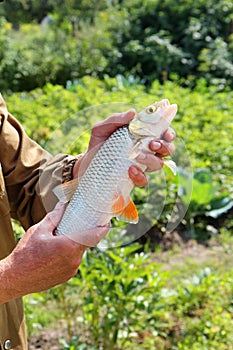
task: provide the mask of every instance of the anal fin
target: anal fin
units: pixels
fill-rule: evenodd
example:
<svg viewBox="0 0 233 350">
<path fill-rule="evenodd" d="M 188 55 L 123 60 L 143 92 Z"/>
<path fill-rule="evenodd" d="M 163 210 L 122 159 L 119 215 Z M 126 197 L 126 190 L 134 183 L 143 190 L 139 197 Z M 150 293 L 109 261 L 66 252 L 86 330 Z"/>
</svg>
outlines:
<svg viewBox="0 0 233 350">
<path fill-rule="evenodd" d="M 121 215 L 117 215 L 117 219 L 127 222 L 136 224 L 137 223 L 139 219 L 137 209 L 133 201 L 132 202 L 131 198 L 127 205 L 120 214 Z"/>
<path fill-rule="evenodd" d="M 120 196 L 117 196 L 113 204 L 111 210 L 113 215 L 117 216 L 124 210 L 125 204 L 124 198 L 122 194 L 118 195 Z"/>
</svg>

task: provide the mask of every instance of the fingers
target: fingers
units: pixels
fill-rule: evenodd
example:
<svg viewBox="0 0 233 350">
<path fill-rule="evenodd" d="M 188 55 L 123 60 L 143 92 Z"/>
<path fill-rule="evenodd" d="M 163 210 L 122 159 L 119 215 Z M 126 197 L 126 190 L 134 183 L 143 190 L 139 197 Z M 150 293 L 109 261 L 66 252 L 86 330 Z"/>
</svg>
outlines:
<svg viewBox="0 0 233 350">
<path fill-rule="evenodd" d="M 91 231 L 93 231 L 93 236 L 95 235 L 96 237 L 96 242 L 94 243 L 95 245 L 100 242 L 100 240 L 106 236 L 109 231 L 110 227 L 110 224 L 107 224 L 107 225 L 100 227 L 95 228 L 97 229 L 90 230 L 90 236 L 92 233 Z"/>
<path fill-rule="evenodd" d="M 96 227 L 96 228 L 80 232 L 74 237 L 75 236 L 69 237 L 77 243 L 87 247 L 92 247 L 98 244 L 102 238 L 104 238 L 107 234 L 110 228 L 110 224 L 106 224 L 108 225 L 102 226 Z"/>
<path fill-rule="evenodd" d="M 155 140 L 150 142 L 149 147 L 150 150 L 155 153 L 160 157 L 162 158 L 167 156 L 171 156 L 175 151 L 175 147 L 173 143 L 171 142 L 176 138 L 176 134 L 175 131 L 171 128 L 170 127 L 164 132 L 163 137 L 163 139 L 159 140 Z"/>
<path fill-rule="evenodd" d="M 163 158 L 169 156 L 173 154 L 175 150 L 175 147 L 173 143 L 165 141 L 166 140 L 153 140 L 155 141 L 151 141 L 149 145 L 149 149 L 153 152 L 157 154 L 156 155 Z"/>
<path fill-rule="evenodd" d="M 108 118 L 94 125 L 89 146 L 89 149 L 105 141 L 115 130 L 121 126 L 128 124 L 134 117 L 136 113 L 137 112 L 133 109 L 123 113 L 118 113 L 114 114 Z"/>
<path fill-rule="evenodd" d="M 141 164 L 145 165 L 147 172 L 153 172 L 159 170 L 163 167 L 164 162 L 161 158 L 169 156 L 173 154 L 175 150 L 175 146 L 172 142 L 176 136 L 175 132 L 172 128 L 168 128 L 163 136 L 164 140 L 152 140 L 149 144 L 149 152 L 145 150 L 143 151 L 137 156 L 136 161 Z M 140 169 L 135 166 L 131 166 L 129 169 L 129 175 L 131 179 L 134 183 L 134 185 L 141 187 L 147 185 L 148 181 L 144 173 Z"/>
<path fill-rule="evenodd" d="M 176 136 L 176 132 L 170 127 L 164 132 L 163 137 L 163 139 L 168 142 L 172 142 L 174 140 Z"/>
<path fill-rule="evenodd" d="M 134 117 L 136 113 L 135 109 L 131 109 L 126 112 L 122 113 L 118 113 L 114 114 L 103 121 L 100 122 L 96 124 L 93 128 L 92 135 L 100 137 L 107 137 L 112 133 L 118 128 L 121 126 L 128 124 Z"/>
<path fill-rule="evenodd" d="M 129 172 L 129 176 L 133 182 L 135 186 L 142 187 L 147 185 L 148 184 L 148 180 L 144 173 L 138 168 L 136 166 L 132 165 L 129 169 L 128 174 Z"/>
<path fill-rule="evenodd" d="M 49 232 L 53 232 L 53 231 L 58 225 L 64 213 L 65 207 L 65 205 L 60 202 L 59 201 L 53 210 L 54 211 L 49 212 L 40 223 L 37 224 L 41 231 Z"/>
<path fill-rule="evenodd" d="M 146 166 L 146 171 L 149 172 L 153 172 L 161 169 L 162 168 L 164 163 L 163 162 L 160 158 L 151 153 L 146 152 L 142 152 L 138 155 L 140 156 L 137 156 L 136 161 Z"/>
</svg>

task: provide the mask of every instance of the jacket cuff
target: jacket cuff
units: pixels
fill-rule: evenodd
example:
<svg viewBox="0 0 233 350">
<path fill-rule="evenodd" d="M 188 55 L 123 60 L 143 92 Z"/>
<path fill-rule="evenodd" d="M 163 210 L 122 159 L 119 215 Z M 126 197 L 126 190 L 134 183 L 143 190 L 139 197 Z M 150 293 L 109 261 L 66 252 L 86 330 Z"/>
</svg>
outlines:
<svg viewBox="0 0 233 350">
<path fill-rule="evenodd" d="M 75 157 L 73 156 L 67 156 L 64 160 L 63 170 L 62 175 L 62 183 L 68 182 L 72 180 L 73 178 L 73 168 L 75 164 L 78 160 L 82 158 L 83 154 L 80 154 Z"/>
</svg>

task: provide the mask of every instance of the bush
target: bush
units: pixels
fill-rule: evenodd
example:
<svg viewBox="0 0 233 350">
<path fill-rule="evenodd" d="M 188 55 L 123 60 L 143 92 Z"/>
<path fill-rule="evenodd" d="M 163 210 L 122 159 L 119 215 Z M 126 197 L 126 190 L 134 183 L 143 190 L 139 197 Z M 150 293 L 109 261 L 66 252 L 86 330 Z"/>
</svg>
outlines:
<svg viewBox="0 0 233 350">
<path fill-rule="evenodd" d="M 100 252 L 96 250 L 88 251 L 80 267 L 79 275 L 63 286 L 56 287 L 49 292 L 45 292 L 40 295 L 41 304 L 46 301 L 50 306 L 56 303 L 56 310 L 67 326 L 69 337 L 61 342 L 66 350 L 71 349 L 95 350 L 126 349 L 162 349 L 183 350 L 212 349 L 219 348 L 223 350 L 229 350 L 233 340 L 232 325 L 232 302 L 233 284 L 231 276 L 233 271 L 224 272 L 206 267 L 192 274 L 187 278 L 182 278 L 177 271 L 161 271 L 162 265 L 152 262 L 151 254 L 135 253 L 139 248 L 138 244 L 112 251 Z M 45 322 L 44 318 L 35 314 L 34 324 L 38 328 L 38 322 Z M 33 318 L 27 313 L 28 325 L 33 327 Z M 39 298 L 34 297 L 35 305 L 39 302 Z M 29 297 L 26 305 L 31 301 Z M 30 305 L 25 308 L 30 310 Z"/>
<path fill-rule="evenodd" d="M 11 15 L 6 17 L 15 24 L 16 14 L 20 17 L 19 23 L 23 23 L 18 31 L 9 31 L 3 34 L 3 40 L 7 40 L 7 49 L 0 61 L 1 89 L 15 91 L 30 90 L 37 87 L 41 87 L 48 82 L 65 86 L 67 81 L 73 81 L 88 74 L 102 79 L 106 73 L 112 77 L 121 74 L 128 76 L 133 75 L 150 86 L 156 78 L 163 82 L 176 78 L 179 83 L 185 86 L 195 87 L 198 79 L 203 78 L 211 85 L 217 86 L 219 90 L 223 90 L 227 87 L 232 87 L 232 16 L 232 1 L 222 0 L 217 2 L 212 0 L 204 2 L 200 0 L 196 1 L 176 2 L 169 0 L 163 2 L 155 0 L 148 1 L 136 0 L 131 1 L 111 2 L 93 0 L 87 3 L 71 1 L 61 3 L 52 1 L 47 5 L 36 2 L 35 6 L 30 2 L 17 1 L 18 6 Z M 45 26 L 24 23 L 30 20 L 30 13 L 33 18 L 39 20 L 44 13 L 50 9 L 52 11 L 50 15 L 51 23 Z M 7 13 L 11 12 L 9 5 Z"/>
</svg>

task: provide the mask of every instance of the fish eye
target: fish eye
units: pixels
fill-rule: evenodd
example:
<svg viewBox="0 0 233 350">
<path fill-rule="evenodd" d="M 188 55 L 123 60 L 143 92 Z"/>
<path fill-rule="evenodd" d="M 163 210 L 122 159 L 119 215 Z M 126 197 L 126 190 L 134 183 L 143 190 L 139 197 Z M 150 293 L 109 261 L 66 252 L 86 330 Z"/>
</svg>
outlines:
<svg viewBox="0 0 233 350">
<path fill-rule="evenodd" d="M 156 111 L 156 107 L 153 105 L 152 105 L 150 106 L 146 109 L 146 111 L 149 115 L 150 114 L 154 113 Z"/>
</svg>

